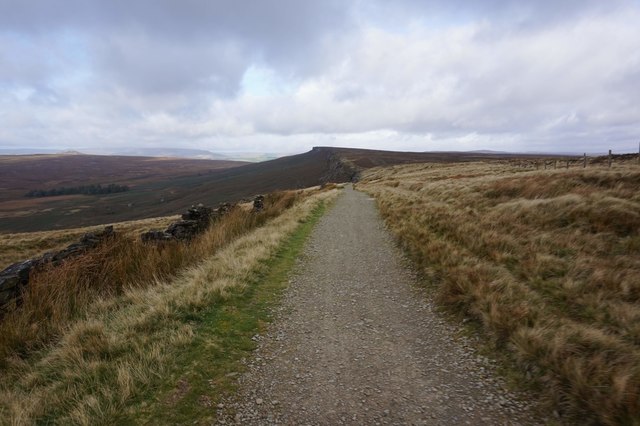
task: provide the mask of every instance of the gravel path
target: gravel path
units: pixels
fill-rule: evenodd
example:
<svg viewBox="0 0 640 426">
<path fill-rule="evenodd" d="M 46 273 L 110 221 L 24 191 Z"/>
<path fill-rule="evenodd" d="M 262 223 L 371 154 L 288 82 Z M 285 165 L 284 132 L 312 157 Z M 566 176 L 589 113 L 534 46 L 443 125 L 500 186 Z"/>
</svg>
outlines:
<svg viewBox="0 0 640 426">
<path fill-rule="evenodd" d="M 219 406 L 219 423 L 256 424 L 425 424 L 429 425 L 488 424 L 542 424 L 530 406 L 514 394 L 504 391 L 502 383 L 494 374 L 490 361 L 475 354 L 469 341 L 459 336 L 459 329 L 444 320 L 424 293 L 415 286 L 416 278 L 407 267 L 376 211 L 374 202 L 366 195 L 347 188 L 336 204 L 321 220 L 313 232 L 274 322 L 266 335 L 254 337 L 261 342 L 254 358 L 247 361 L 250 369 L 239 378 L 240 390 L 237 396 Z"/>
</svg>

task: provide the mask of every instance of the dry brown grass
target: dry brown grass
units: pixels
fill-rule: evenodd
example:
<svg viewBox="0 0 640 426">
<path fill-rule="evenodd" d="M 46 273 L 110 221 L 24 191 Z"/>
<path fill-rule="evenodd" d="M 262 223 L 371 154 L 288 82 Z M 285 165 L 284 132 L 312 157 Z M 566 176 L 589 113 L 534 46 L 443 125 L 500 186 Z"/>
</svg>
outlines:
<svg viewBox="0 0 640 426">
<path fill-rule="evenodd" d="M 382 213 L 393 232 L 433 286 L 441 303 L 477 321 L 491 337 L 495 349 L 512 351 L 524 373 L 551 397 L 557 408 L 566 414 L 607 424 L 640 423 L 640 168 L 636 165 L 618 165 L 612 168 L 524 171 L 504 163 L 477 163 L 452 165 L 421 164 L 369 170 L 358 186 L 376 197 Z"/>
<path fill-rule="evenodd" d="M 264 210 L 256 214 L 244 208 L 236 208 L 216 223 L 204 234 L 187 243 L 172 241 L 155 244 L 145 244 L 140 241 L 138 233 L 120 232 L 114 239 L 85 255 L 68 260 L 63 265 L 46 268 L 33 274 L 19 306 L 15 306 L 0 319 L 0 370 L 5 364 L 7 358 L 15 355 L 24 357 L 48 343 L 62 332 L 70 322 L 84 314 L 84 310 L 95 298 L 108 298 L 122 294 L 128 288 L 151 285 L 155 282 L 170 279 L 176 272 L 201 260 L 246 232 L 264 224 L 268 220 L 279 215 L 294 204 L 299 194 L 293 191 L 267 194 Z M 128 229 L 133 225 L 129 223 L 122 228 Z"/>
<path fill-rule="evenodd" d="M 22 261 L 42 254 L 47 251 L 53 251 L 62 249 L 68 245 L 79 240 L 86 233 L 99 231 L 104 228 L 104 225 L 61 230 L 23 233 L 0 234 L 0 270 L 16 262 Z M 177 220 L 179 216 L 162 217 L 116 223 L 115 227 L 117 232 L 125 235 L 134 237 L 144 231 L 155 228 L 165 229 L 173 221 Z"/>
<path fill-rule="evenodd" d="M 181 268 L 194 264 L 237 237 L 261 225 L 267 220 L 278 215 L 294 204 L 298 196 L 297 192 L 283 192 L 266 195 L 265 210 L 256 215 L 240 207 L 216 222 L 209 231 L 187 244 L 173 241 L 156 244 L 145 244 L 141 242 L 137 233 L 120 232 L 114 239 L 83 256 L 69 260 L 59 267 L 50 267 L 33 274 L 21 300 L 21 305 L 4 314 L 0 324 L 0 369 L 4 365 L 6 358 L 13 355 L 24 357 L 46 344 L 65 329 L 69 322 L 84 314 L 84 309 L 95 298 L 107 298 L 119 295 L 127 288 L 149 285 L 156 281 L 169 279 Z M 133 226 L 129 224 L 122 229 Z"/>
<path fill-rule="evenodd" d="M 0 423 L 24 424 L 54 422 L 62 424 L 102 424 L 118 417 L 128 402 L 144 393 L 148 385 L 173 367 L 171 363 L 175 353 L 193 340 L 194 331 L 185 316 L 225 299 L 225 289 L 242 286 L 320 201 L 336 196 L 337 190 L 329 191 L 288 192 L 267 196 L 265 212 L 254 214 L 239 208 L 224 218 L 188 247 L 180 244 L 166 244 L 162 246 L 147 246 L 122 238 L 83 258 L 69 262 L 62 268 L 41 273 L 30 288 L 22 307 L 9 314 L 0 325 L 3 351 L 3 368 L 0 372 Z"/>
</svg>

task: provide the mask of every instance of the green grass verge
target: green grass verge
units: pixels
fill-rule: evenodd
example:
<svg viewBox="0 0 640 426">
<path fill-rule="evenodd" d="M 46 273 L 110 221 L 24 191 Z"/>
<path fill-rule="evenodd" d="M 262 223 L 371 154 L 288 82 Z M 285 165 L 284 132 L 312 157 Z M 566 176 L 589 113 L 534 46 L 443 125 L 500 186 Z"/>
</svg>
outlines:
<svg viewBox="0 0 640 426">
<path fill-rule="evenodd" d="M 272 258 L 265 263 L 245 287 L 230 290 L 223 300 L 202 311 L 194 312 L 183 311 L 181 320 L 193 327 L 195 334 L 192 343 L 173 356 L 174 364 L 169 375 L 162 378 L 156 387 L 129 406 L 115 422 L 121 424 L 210 424 L 215 420 L 217 406 L 220 400 L 236 390 L 237 376 L 245 370 L 242 359 L 250 356 L 256 345 L 252 337 L 263 331 L 272 318 L 272 308 L 279 303 L 283 291 L 287 286 L 287 277 L 293 266 L 314 226 L 325 212 L 326 206 L 320 203 L 308 217 L 286 241 Z"/>
</svg>

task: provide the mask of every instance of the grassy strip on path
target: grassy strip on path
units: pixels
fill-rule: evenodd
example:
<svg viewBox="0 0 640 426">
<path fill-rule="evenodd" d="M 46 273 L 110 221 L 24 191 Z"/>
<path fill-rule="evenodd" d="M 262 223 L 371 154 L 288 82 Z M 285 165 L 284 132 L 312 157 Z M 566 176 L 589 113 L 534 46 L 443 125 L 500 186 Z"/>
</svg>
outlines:
<svg viewBox="0 0 640 426">
<path fill-rule="evenodd" d="M 84 319 L 69 326 L 55 345 L 33 361 L 14 359 L 11 372 L 12 380 L 0 385 L 0 424 L 26 424 L 41 423 L 72 424 L 139 423 L 144 421 L 159 423 L 205 420 L 213 417 L 216 399 L 232 389 L 233 377 L 226 375 L 241 370 L 241 360 L 253 347 L 252 337 L 267 321 L 269 304 L 276 300 L 282 278 L 313 224 L 323 211 L 319 207 L 337 196 L 337 190 L 313 194 L 261 226 L 231 242 L 202 261 L 184 270 L 171 280 L 158 282 L 152 286 L 131 288 L 115 299 L 96 300 Z"/>
<path fill-rule="evenodd" d="M 209 424 L 214 420 L 217 406 L 221 398 L 236 390 L 236 377 L 245 369 L 243 358 L 250 356 L 256 345 L 253 337 L 263 331 L 272 318 L 272 309 L 279 301 L 283 291 L 287 286 L 287 277 L 313 228 L 326 210 L 326 203 L 320 203 L 270 259 L 264 261 L 259 269 L 250 279 L 246 287 L 236 287 L 229 290 L 223 303 L 213 305 L 197 313 L 188 314 L 186 318 L 195 324 L 193 341 L 176 356 L 175 369 L 170 374 L 170 380 L 166 380 L 152 395 L 146 395 L 140 403 L 132 406 L 127 414 L 120 419 L 122 423 L 179 424 Z"/>
</svg>

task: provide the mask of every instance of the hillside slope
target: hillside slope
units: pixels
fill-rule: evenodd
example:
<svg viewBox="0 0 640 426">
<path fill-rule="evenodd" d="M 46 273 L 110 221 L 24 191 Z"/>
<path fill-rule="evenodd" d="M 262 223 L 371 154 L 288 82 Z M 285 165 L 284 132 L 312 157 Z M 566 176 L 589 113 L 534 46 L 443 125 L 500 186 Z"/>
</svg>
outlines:
<svg viewBox="0 0 640 426">
<path fill-rule="evenodd" d="M 29 190 L 48 189 L 96 184 L 124 184 L 135 186 L 146 183 L 181 176 L 209 173 L 217 170 L 241 166 L 249 163 L 224 160 L 202 160 L 178 158 L 166 158 L 134 156 L 78 155 L 58 154 L 54 155 L 38 155 L 0 156 L 0 202 L 19 199 Z"/>
<path fill-rule="evenodd" d="M 455 151 L 447 152 L 405 152 L 347 148 L 317 148 L 330 150 L 337 156 L 358 169 L 366 169 L 374 167 L 418 163 L 449 163 L 492 160 L 522 158 L 558 158 L 564 156 L 547 154 L 542 155 L 502 153 L 496 152 L 459 152 Z"/>
<path fill-rule="evenodd" d="M 309 152 L 258 163 L 248 163 L 223 161 L 94 156 L 33 156 L 29 159 L 18 157 L 0 157 L 0 178 L 3 183 L 3 197 L 0 201 L 0 232 L 28 232 L 111 223 L 174 214 L 194 204 L 216 205 L 222 202 L 234 202 L 260 193 L 313 186 L 329 181 L 343 182 L 351 179 L 353 172 L 343 166 L 331 150 L 315 149 Z M 50 188 L 97 183 L 129 184 L 131 191 L 97 196 L 77 195 L 36 198 L 25 198 L 23 194 L 32 189 Z"/>
</svg>

